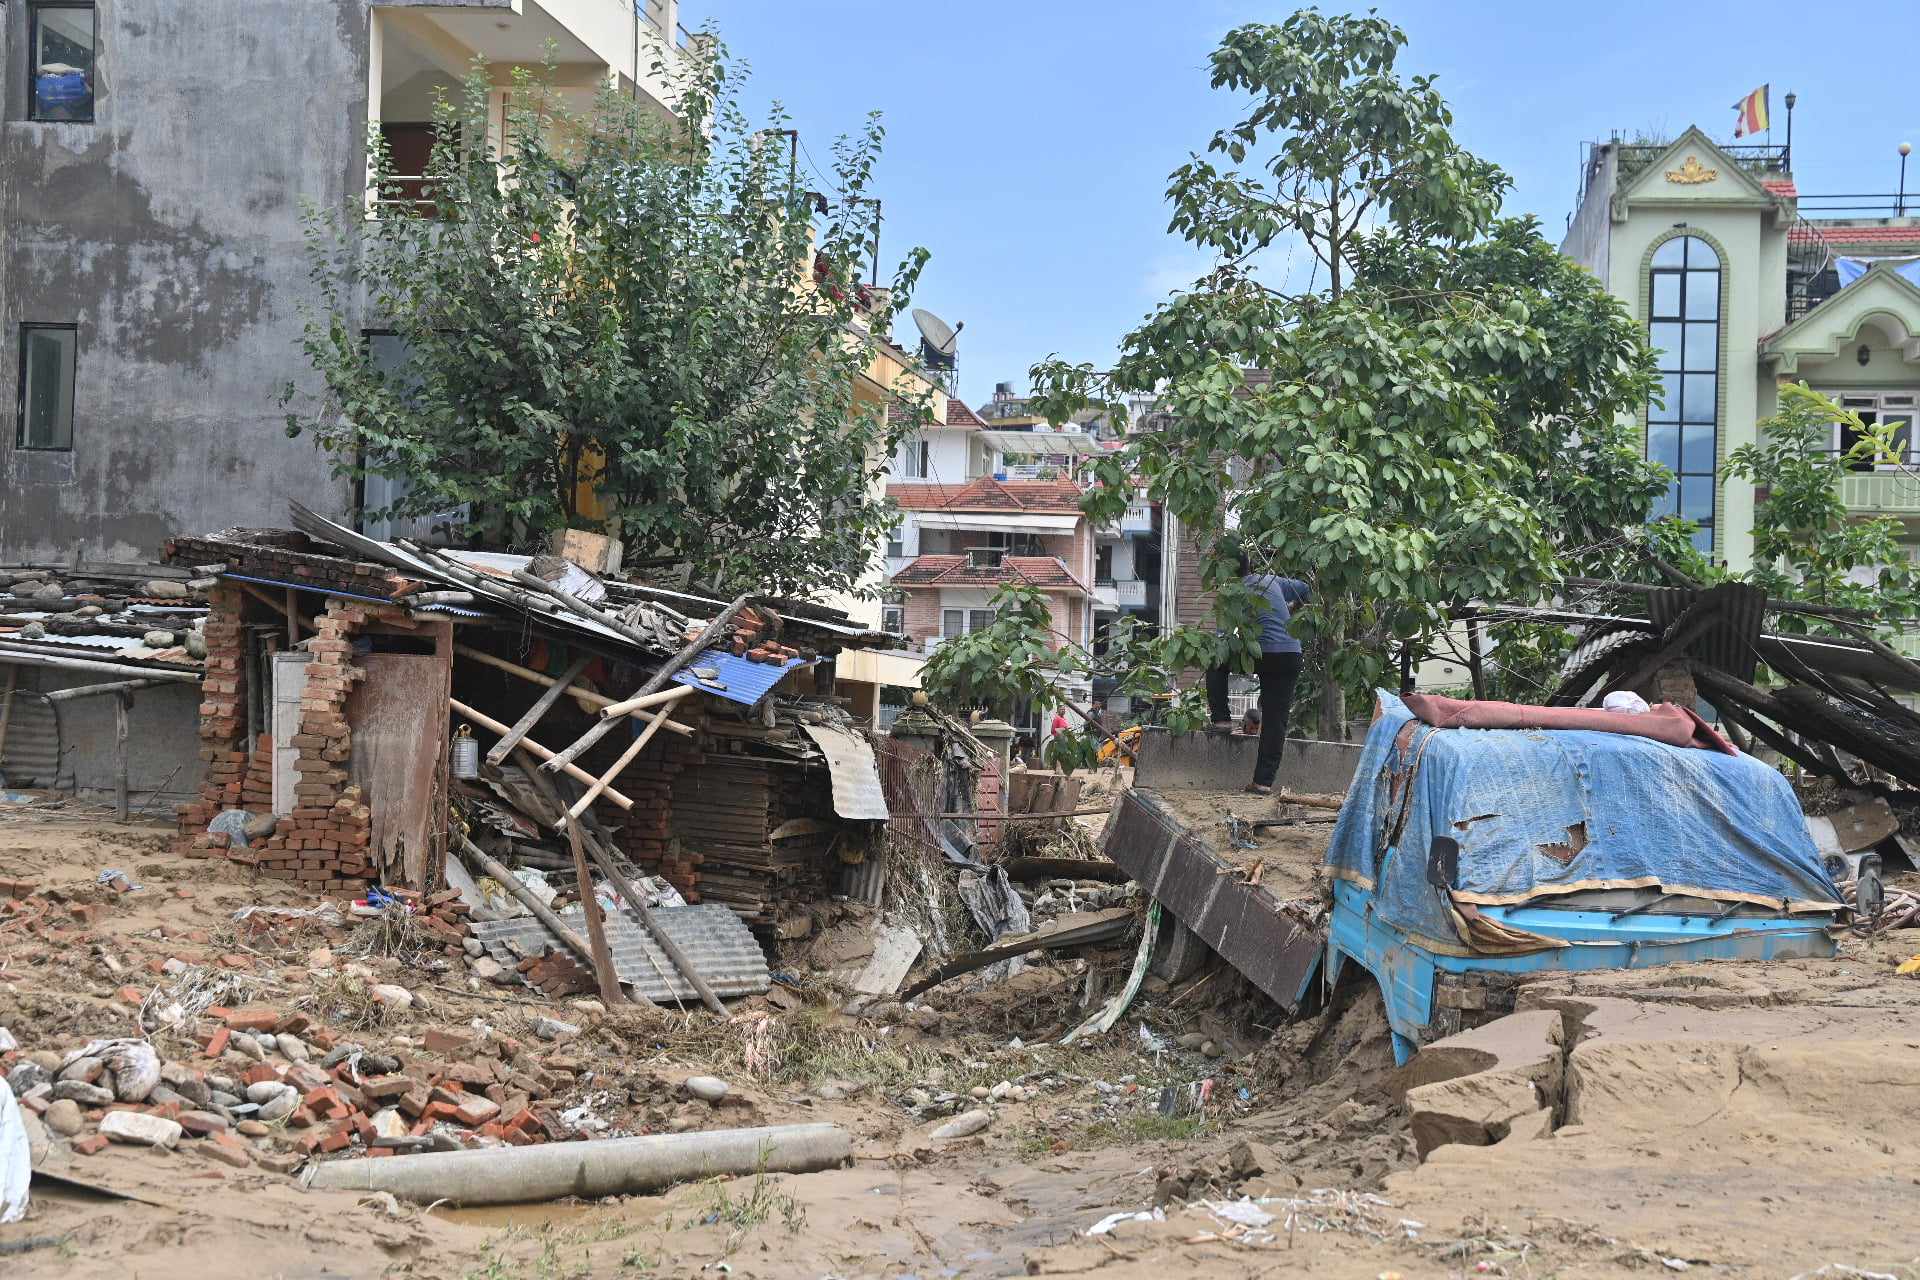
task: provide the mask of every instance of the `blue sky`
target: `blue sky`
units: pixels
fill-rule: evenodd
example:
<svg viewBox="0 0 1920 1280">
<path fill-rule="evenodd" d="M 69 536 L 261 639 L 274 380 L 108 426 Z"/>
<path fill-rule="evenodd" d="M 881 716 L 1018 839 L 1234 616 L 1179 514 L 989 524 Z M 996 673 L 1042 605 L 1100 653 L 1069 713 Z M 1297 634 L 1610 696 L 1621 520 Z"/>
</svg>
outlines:
<svg viewBox="0 0 1920 1280">
<path fill-rule="evenodd" d="M 985 400 L 1000 379 L 1024 387 L 1028 366 L 1051 353 L 1101 363 L 1154 302 L 1193 277 L 1195 258 L 1166 233 L 1165 176 L 1235 115 L 1236 101 L 1207 89 L 1207 57 L 1225 31 L 1245 21 L 1280 21 L 1295 5 L 1212 0 L 915 4 L 861 0 L 681 0 L 684 25 L 715 19 L 734 54 L 752 64 L 749 102 L 784 101 L 813 156 L 824 164 L 833 136 L 856 128 L 868 110 L 882 110 L 889 134 L 878 185 L 884 202 L 883 267 L 915 243 L 933 253 L 915 302 L 966 328 L 959 339 L 961 391 L 970 404 Z M 1388 0 L 1379 10 L 1409 33 L 1401 72 L 1438 75 L 1462 142 L 1515 177 L 1507 213 L 1534 212 L 1557 244 L 1577 190 L 1581 144 L 1619 131 L 1677 131 L 1691 122 L 1728 141 L 1738 97 L 1770 81 L 1776 143 L 1785 141 L 1783 93 L 1797 90 L 1795 176 L 1802 192 L 1892 192 L 1898 181 L 1898 142 L 1920 143 L 1920 105 L 1896 63 L 1862 62 L 1859 39 L 1836 37 L 1802 5 L 1625 1 L 1610 5 Z M 1920 190 L 1920 158 L 1909 186 Z"/>
</svg>

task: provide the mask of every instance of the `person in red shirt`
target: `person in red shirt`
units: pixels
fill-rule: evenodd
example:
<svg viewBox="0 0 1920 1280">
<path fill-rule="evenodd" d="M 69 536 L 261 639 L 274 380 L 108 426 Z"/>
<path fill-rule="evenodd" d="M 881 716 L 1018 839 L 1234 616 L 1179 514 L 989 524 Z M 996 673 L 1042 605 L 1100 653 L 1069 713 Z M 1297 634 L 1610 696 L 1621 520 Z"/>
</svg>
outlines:
<svg viewBox="0 0 1920 1280">
<path fill-rule="evenodd" d="M 1057 708 L 1050 723 L 1050 735 L 1057 735 L 1066 731 L 1070 727 L 1064 708 Z"/>
</svg>

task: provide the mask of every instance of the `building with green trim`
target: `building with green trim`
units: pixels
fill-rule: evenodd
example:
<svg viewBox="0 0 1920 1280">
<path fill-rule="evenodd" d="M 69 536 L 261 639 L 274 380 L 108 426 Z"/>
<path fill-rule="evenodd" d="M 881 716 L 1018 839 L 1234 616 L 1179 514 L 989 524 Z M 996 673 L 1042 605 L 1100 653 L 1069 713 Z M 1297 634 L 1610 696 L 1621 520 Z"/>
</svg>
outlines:
<svg viewBox="0 0 1920 1280">
<path fill-rule="evenodd" d="M 1680 514 L 1701 524 L 1698 546 L 1737 570 L 1750 566 L 1755 489 L 1724 474 L 1729 451 L 1756 439 L 1758 423 L 1775 413 L 1780 383 L 1804 381 L 1860 414 L 1864 421 L 1901 424 L 1906 457 L 1846 476 L 1842 498 L 1859 515 L 1894 514 L 1920 544 L 1920 491 L 1912 429 L 1920 404 L 1920 288 L 1898 270 L 1920 253 L 1920 222 L 1898 197 L 1804 197 L 1795 189 L 1788 147 L 1720 145 L 1691 128 L 1668 144 L 1601 143 L 1589 148 L 1579 204 L 1560 250 L 1596 273 L 1612 294 L 1628 303 L 1658 352 L 1663 394 L 1639 412 L 1644 446 L 1675 475 L 1655 514 Z M 1836 427 L 1835 449 L 1851 445 Z"/>
</svg>

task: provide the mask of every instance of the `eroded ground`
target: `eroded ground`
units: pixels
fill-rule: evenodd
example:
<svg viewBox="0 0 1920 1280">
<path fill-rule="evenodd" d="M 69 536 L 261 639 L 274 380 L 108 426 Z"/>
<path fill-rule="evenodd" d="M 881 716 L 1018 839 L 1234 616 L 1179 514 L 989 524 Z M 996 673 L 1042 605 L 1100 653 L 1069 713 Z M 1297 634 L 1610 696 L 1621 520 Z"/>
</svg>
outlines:
<svg viewBox="0 0 1920 1280">
<path fill-rule="evenodd" d="M 0 1229 L 0 1247 L 41 1236 L 60 1243 L 0 1258 L 5 1276 L 557 1277 L 583 1275 L 890 1276 L 1397 1276 L 1920 1275 L 1920 979 L 1894 975 L 1896 963 L 1920 952 L 1920 930 L 1848 939 L 1837 960 L 1679 966 L 1536 983 L 1513 1019 L 1396 1071 L 1376 1000 L 1344 992 L 1320 1018 L 1288 1026 L 1226 971 L 1146 993 L 1108 1037 L 1069 1050 L 1045 1045 L 1107 991 L 1126 954 L 1036 966 L 1006 985 L 937 988 L 924 1008 L 857 1020 L 831 1012 L 826 991 L 803 979 L 798 1010 L 747 1002 L 718 1030 L 705 1015 L 621 1015 L 466 987 L 461 978 L 370 953 L 366 963 L 427 997 L 428 1009 L 383 1016 L 357 1033 L 375 1040 L 482 1023 L 514 1036 L 547 1013 L 581 1022 L 568 1094 L 617 1132 L 830 1119 L 857 1136 L 854 1167 L 810 1175 L 736 1178 L 599 1203 L 431 1211 L 300 1190 L 289 1177 L 204 1159 L 188 1142 L 172 1154 L 117 1147 L 58 1167 L 142 1200 L 37 1189 L 29 1220 Z M 249 938 L 231 918 L 246 905 L 304 907 L 315 900 L 232 866 L 171 860 L 163 827 L 119 828 L 92 811 L 0 817 L 0 878 L 27 878 L 101 910 L 87 937 L 59 953 L 0 923 L 0 1020 L 27 1049 L 65 1049 L 130 1027 L 120 986 L 157 984 L 148 962 L 185 956 L 227 966 L 274 1001 L 308 1000 L 356 1017 L 315 975 L 313 948 L 354 949 L 355 933 L 318 927 Z M 927 1136 L 951 1111 L 944 1094 L 993 1112 L 983 1134 L 945 1144 Z M 727 1078 L 735 1092 L 719 1109 L 684 1099 L 678 1082 L 697 1072 Z M 120 896 L 93 883 L 102 868 L 126 870 L 144 887 Z M 977 1104 L 970 1093 L 1005 1083 L 1019 1092 Z M 1150 1215 L 1088 1234 L 1113 1213 Z"/>
</svg>

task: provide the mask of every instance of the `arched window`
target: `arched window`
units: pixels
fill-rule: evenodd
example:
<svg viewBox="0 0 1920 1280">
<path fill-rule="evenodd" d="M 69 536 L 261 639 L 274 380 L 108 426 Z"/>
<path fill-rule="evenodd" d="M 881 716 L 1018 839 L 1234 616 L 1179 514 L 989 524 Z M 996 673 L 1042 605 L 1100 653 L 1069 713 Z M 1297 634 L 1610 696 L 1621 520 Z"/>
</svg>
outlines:
<svg viewBox="0 0 1920 1280">
<path fill-rule="evenodd" d="M 1721 263 L 1713 247 L 1699 237 L 1679 236 L 1661 243 L 1654 252 L 1650 273 L 1649 342 L 1655 352 L 1661 386 L 1647 406 L 1647 456 L 1675 474 L 1664 498 L 1656 500 L 1652 516 L 1678 515 L 1700 526 L 1694 543 L 1705 554 L 1712 553 L 1717 446 Z"/>
</svg>

